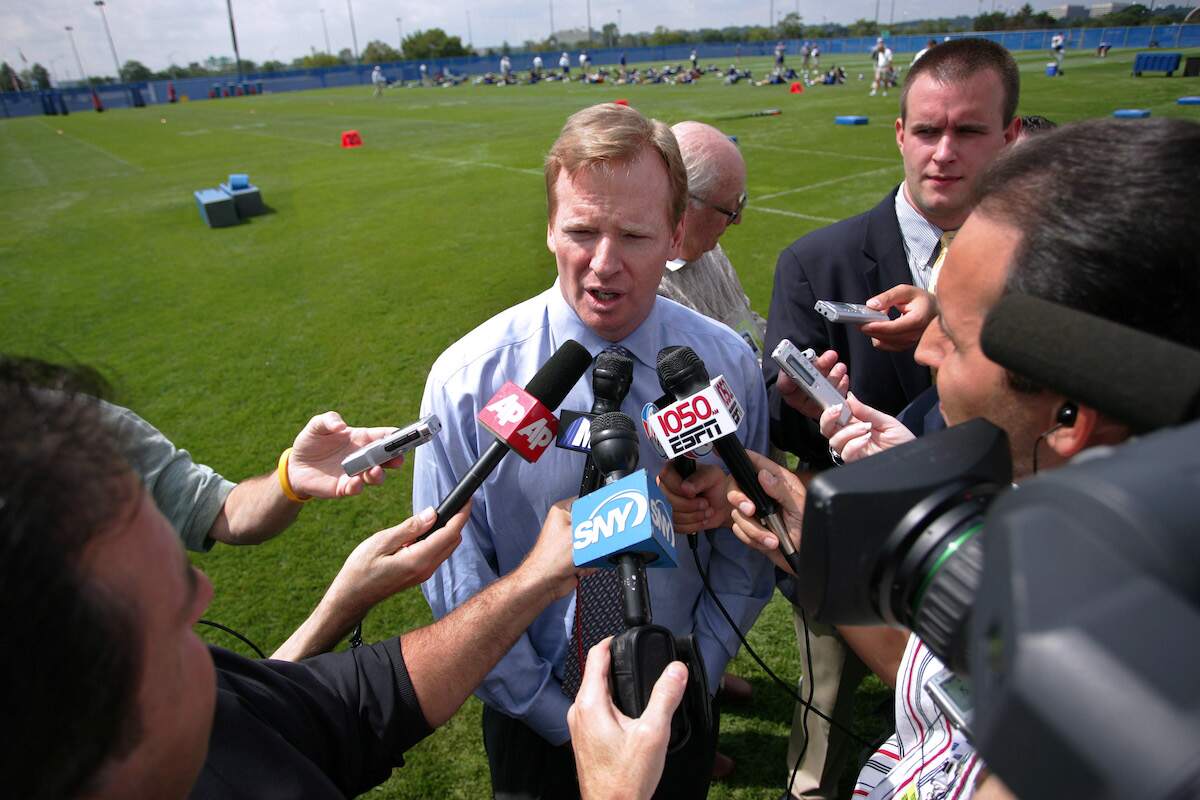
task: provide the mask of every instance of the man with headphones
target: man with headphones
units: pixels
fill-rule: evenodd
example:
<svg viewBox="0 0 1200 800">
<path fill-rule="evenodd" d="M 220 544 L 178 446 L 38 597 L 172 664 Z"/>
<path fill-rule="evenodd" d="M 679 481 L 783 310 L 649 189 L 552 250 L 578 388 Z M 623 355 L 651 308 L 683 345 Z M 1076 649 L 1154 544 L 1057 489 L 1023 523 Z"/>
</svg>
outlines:
<svg viewBox="0 0 1200 800">
<path fill-rule="evenodd" d="M 1116 120 L 1094 120 L 1063 127 L 1013 149 L 990 168 L 976 191 L 977 204 L 950 249 L 938 287 L 939 314 L 923 333 L 915 358 L 936 372 L 940 415 L 952 426 L 980 416 L 1005 430 L 1009 440 L 1016 481 L 1062 465 L 1088 447 L 1117 444 L 1131 435 L 1127 427 L 1093 408 L 1008 371 L 986 357 L 980 346 L 981 329 L 990 310 L 1004 294 L 1027 294 L 1200 350 L 1200 333 L 1188 304 L 1200 288 L 1200 251 L 1195 250 L 1191 218 L 1178 210 L 1199 204 L 1200 124 L 1163 119 L 1133 127 Z M 903 631 L 858 628 L 873 633 L 873 639 L 842 630 L 847 640 L 881 678 L 896 687 L 896 734 L 873 754 L 860 774 L 854 795 L 872 800 L 926 796 L 968 797 L 987 774 L 969 742 L 950 727 L 923 688 L 943 667 L 918 638 Z M 845 426 L 837 422 L 839 406 L 825 410 L 820 429 L 845 462 L 860 459 L 913 438 L 913 433 L 897 420 L 848 396 L 852 417 Z M 799 548 L 806 492 L 800 478 L 767 459 L 753 454 L 764 489 L 782 505 L 790 536 Z M 753 504 L 731 485 L 735 535 L 788 569 L 776 551 L 777 539 L 753 518 Z M 1119 182 L 1124 189 L 1118 202 L 1093 188 Z"/>
</svg>

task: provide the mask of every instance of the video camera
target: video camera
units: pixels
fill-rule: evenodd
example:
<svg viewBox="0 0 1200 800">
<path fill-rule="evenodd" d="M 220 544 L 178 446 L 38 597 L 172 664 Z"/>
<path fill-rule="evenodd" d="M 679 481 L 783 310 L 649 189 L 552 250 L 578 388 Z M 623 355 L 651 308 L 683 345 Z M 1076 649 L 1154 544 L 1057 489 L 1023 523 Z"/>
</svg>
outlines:
<svg viewBox="0 0 1200 800">
<path fill-rule="evenodd" d="M 1022 373 L 1138 429 L 1167 428 L 1117 447 L 1092 448 L 1061 469 L 1036 476 L 1013 489 L 1008 441 L 1002 431 L 983 420 L 974 420 L 820 475 L 808 487 L 795 600 L 817 619 L 830 624 L 891 624 L 909 628 L 959 677 L 955 690 L 930 694 L 978 748 L 986 762 L 1020 798 L 1200 798 L 1200 423 L 1195 422 L 1200 386 L 1200 353 L 1155 339 L 1154 351 L 1095 347 L 1097 335 L 1131 341 L 1117 326 L 1090 318 L 1083 324 L 1096 351 L 1124 353 L 1122 362 L 1171 362 L 1169 397 L 1140 405 L 1137 418 L 1121 412 L 1130 398 L 1103 394 L 1055 372 L 1052 358 L 1043 372 L 1028 368 Z M 984 351 L 1001 365 L 1018 368 L 999 356 L 985 326 Z M 1078 326 L 1083 315 L 1054 306 L 1053 316 Z M 1021 316 L 1037 310 L 1023 299 L 1016 308 Z M 1046 326 L 1062 336 L 1063 326 Z"/>
</svg>

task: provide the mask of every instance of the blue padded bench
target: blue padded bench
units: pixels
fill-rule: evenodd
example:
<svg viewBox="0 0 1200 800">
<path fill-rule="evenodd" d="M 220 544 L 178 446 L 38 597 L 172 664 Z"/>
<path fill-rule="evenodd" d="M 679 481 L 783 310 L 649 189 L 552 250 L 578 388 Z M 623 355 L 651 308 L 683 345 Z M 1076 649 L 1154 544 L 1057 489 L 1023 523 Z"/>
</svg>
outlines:
<svg viewBox="0 0 1200 800">
<path fill-rule="evenodd" d="M 1177 99 L 1177 105 L 1193 105 L 1200 106 L 1200 96 L 1187 96 Z"/>
<path fill-rule="evenodd" d="M 1117 118 L 1132 119 L 1139 119 L 1151 117 L 1151 112 L 1147 109 L 1119 109 L 1113 112 L 1113 117 Z"/>
<path fill-rule="evenodd" d="M 1145 71 L 1163 71 L 1169 78 L 1179 67 L 1183 55 L 1179 53 L 1137 53 L 1132 71 L 1133 76 L 1139 76 Z"/>
<path fill-rule="evenodd" d="M 247 183 L 243 188 L 234 188 L 238 183 L 232 180 L 231 183 L 220 183 L 221 192 L 233 199 L 236 208 L 236 212 L 239 217 L 244 218 L 265 213 L 265 207 L 262 201 L 259 189 L 255 186 Z"/>
<path fill-rule="evenodd" d="M 835 124 L 842 125 L 864 125 L 868 124 L 868 116 L 850 115 L 835 116 Z"/>
<path fill-rule="evenodd" d="M 195 191 L 194 195 L 202 218 L 206 224 L 213 228 L 225 227 L 238 224 L 239 220 L 234 198 L 224 192 L 217 189 L 210 188 Z"/>
</svg>

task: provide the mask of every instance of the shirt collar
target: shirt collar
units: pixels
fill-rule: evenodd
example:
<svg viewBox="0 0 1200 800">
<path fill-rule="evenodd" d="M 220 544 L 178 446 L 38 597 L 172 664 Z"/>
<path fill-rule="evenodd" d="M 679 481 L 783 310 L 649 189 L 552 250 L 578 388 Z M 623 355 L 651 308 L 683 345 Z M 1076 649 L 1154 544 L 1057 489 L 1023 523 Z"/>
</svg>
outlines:
<svg viewBox="0 0 1200 800">
<path fill-rule="evenodd" d="M 603 338 L 586 326 L 563 297 L 558 279 L 548 291 L 547 305 L 553 345 L 557 348 L 568 338 L 574 339 L 584 346 L 593 357 L 612 345 L 620 345 L 630 351 L 636 359 L 652 370 L 656 369 L 657 354 L 664 345 L 663 327 L 660 320 L 664 303 L 669 302 L 656 295 L 655 302 L 650 314 L 634 332 L 616 343 Z"/>
<path fill-rule="evenodd" d="M 924 267 L 930 264 L 941 236 L 945 232 L 929 221 L 916 210 L 907 198 L 905 185 L 902 183 L 896 193 L 895 204 L 895 211 L 910 262 Z"/>
</svg>

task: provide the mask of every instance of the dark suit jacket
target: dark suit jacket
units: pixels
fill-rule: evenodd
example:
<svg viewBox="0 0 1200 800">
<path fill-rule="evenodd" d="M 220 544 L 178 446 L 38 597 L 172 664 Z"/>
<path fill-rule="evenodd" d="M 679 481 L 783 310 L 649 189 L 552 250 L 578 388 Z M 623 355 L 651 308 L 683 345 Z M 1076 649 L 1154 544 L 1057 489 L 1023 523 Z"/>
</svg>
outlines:
<svg viewBox="0 0 1200 800">
<path fill-rule="evenodd" d="M 893 286 L 912 281 L 894 205 L 894 191 L 871 211 L 810 233 L 783 250 L 778 259 L 766 335 L 766 353 L 771 353 L 781 339 L 788 338 L 800 349 L 812 347 L 818 354 L 832 348 L 849 368 L 852 392 L 863 402 L 894 416 L 931 384 L 929 369 L 915 363 L 913 349 L 895 354 L 877 350 L 857 326 L 829 322 L 813 309 L 818 299 L 860 303 Z M 775 386 L 778 369 L 772 358 L 763 358 L 763 371 L 768 389 L 772 441 L 815 466 L 829 463 L 827 444 L 814 423 L 784 404 Z"/>
</svg>

